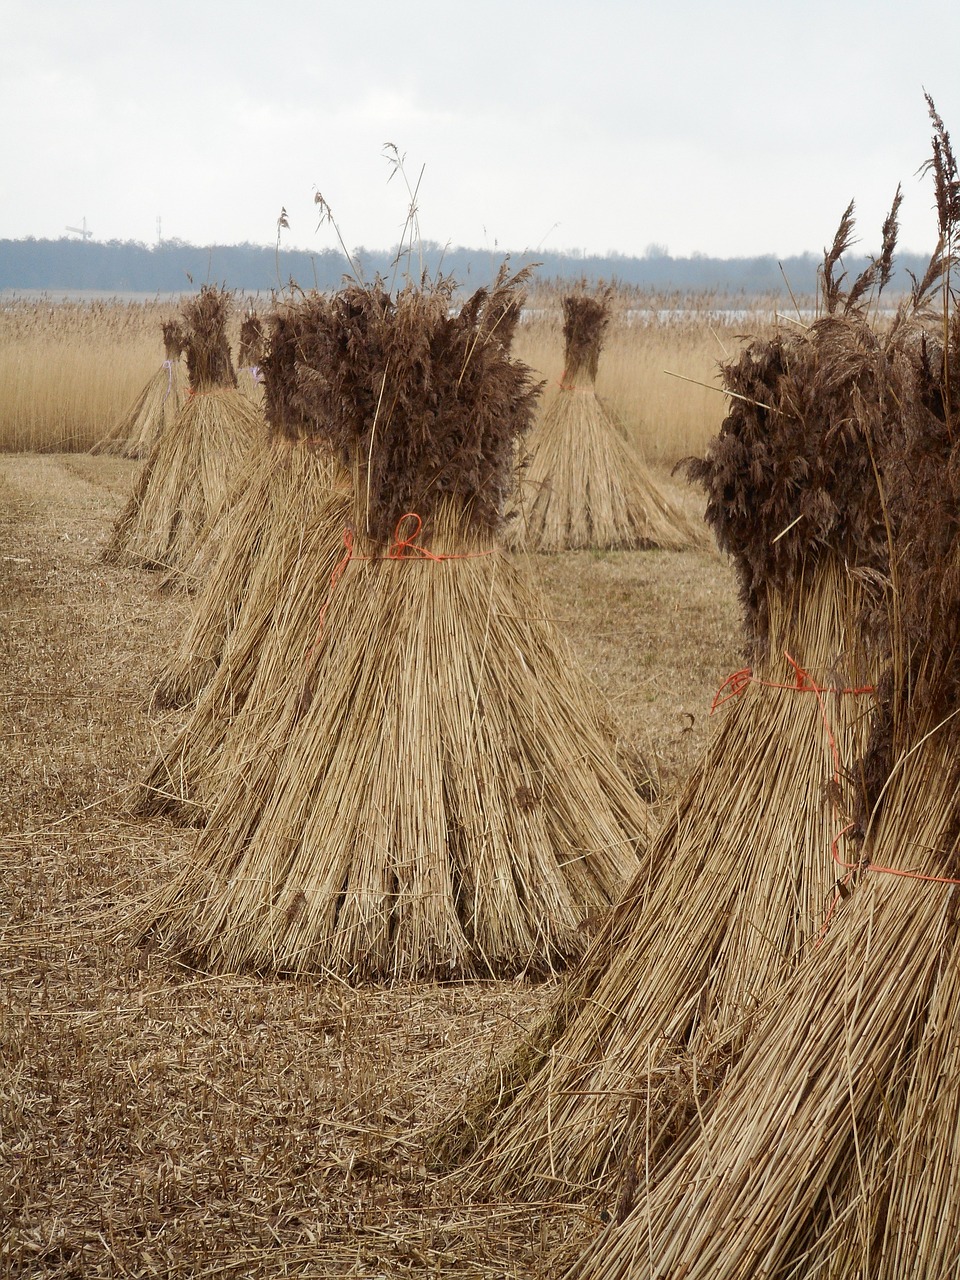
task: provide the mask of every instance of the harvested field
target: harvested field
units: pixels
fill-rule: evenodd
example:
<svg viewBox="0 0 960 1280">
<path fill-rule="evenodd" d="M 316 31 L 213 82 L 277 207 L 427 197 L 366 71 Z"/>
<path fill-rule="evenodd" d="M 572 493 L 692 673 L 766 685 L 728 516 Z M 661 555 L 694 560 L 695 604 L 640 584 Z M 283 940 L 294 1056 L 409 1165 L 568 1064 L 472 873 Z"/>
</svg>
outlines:
<svg viewBox="0 0 960 1280">
<path fill-rule="evenodd" d="M 557 1205 L 465 1203 L 455 1181 L 435 1180 L 423 1166 L 420 1138 L 460 1101 L 489 1059 L 537 1016 L 551 988 L 517 982 L 378 988 L 207 975 L 170 966 L 123 934 L 124 910 L 168 876 L 195 833 L 130 817 L 124 801 L 170 724 L 149 709 L 150 684 L 175 644 L 190 601 L 157 591 L 155 575 L 100 562 L 99 552 L 132 484 L 137 464 L 105 455 L 0 456 L 0 699 L 4 748 L 0 798 L 0 1276 L 383 1276 L 532 1277 L 546 1274 L 550 1255 L 600 1226 L 576 1209 Z M 738 613 L 731 569 L 710 551 L 579 553 L 534 561 L 560 625 L 624 729 L 660 770 L 665 804 L 706 743 L 711 695 L 740 662 Z M 658 478 L 696 514 L 697 498 L 658 471 Z"/>
</svg>

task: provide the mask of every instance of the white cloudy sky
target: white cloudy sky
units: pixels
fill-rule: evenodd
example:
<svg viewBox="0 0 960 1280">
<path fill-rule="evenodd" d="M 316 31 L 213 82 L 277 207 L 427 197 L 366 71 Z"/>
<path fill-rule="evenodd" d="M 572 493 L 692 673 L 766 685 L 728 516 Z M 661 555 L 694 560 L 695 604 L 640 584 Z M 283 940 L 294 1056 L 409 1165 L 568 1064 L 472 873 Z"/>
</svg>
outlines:
<svg viewBox="0 0 960 1280">
<path fill-rule="evenodd" d="M 930 154 L 925 88 L 960 146 L 960 4 L 955 0 L 673 0 L 336 0 L 0 0 L 0 237 L 56 237 L 85 218 L 97 238 L 156 241 L 158 215 L 164 235 L 199 243 L 272 242 L 281 206 L 289 213 L 283 245 L 320 249 L 336 244 L 331 227 L 317 227 L 314 190 L 326 196 L 348 246 L 388 247 L 398 242 L 407 201 L 381 153 L 388 140 L 404 153 L 411 182 L 424 170 L 419 201 L 422 235 L 463 245 L 640 254 L 656 243 L 677 256 L 818 252 L 831 237 L 846 203 L 855 197 L 862 248 L 873 250 L 898 181 L 905 190 L 900 247 L 927 252 L 936 238 L 930 182 L 916 172 Z"/>
</svg>

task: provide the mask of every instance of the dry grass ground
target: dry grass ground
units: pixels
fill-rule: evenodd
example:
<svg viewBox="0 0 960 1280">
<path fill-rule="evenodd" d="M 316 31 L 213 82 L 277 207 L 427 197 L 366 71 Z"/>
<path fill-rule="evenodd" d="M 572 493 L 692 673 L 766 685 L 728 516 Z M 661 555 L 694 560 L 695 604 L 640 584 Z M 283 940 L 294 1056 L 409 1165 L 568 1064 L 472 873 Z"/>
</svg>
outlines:
<svg viewBox="0 0 960 1280">
<path fill-rule="evenodd" d="M 562 1206 L 463 1203 L 454 1180 L 435 1180 L 423 1166 L 419 1136 L 453 1109 L 489 1058 L 537 1014 L 550 990 L 517 982 L 379 989 L 205 975 L 172 967 L 123 931 L 126 913 L 182 856 L 192 835 L 162 823 L 133 822 L 124 810 L 124 792 L 143 770 L 163 725 L 149 710 L 150 681 L 173 646 L 187 606 L 182 597 L 159 594 L 149 573 L 103 565 L 97 554 L 132 482 L 135 464 L 108 456 L 0 456 L 0 728 L 4 744 L 0 790 L 0 1276 L 355 1276 L 540 1276 L 552 1251 L 597 1226 Z M 535 566 L 560 623 L 630 736 L 656 758 L 668 796 L 707 740 L 710 695 L 739 661 L 737 608 L 730 570 L 711 553 L 637 553 L 543 557 Z"/>
</svg>

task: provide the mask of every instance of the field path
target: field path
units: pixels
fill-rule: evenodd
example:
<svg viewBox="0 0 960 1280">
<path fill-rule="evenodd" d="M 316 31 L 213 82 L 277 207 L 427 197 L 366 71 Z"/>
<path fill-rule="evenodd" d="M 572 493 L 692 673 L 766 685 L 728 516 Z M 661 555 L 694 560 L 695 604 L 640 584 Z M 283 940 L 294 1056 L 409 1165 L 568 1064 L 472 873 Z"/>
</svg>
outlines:
<svg viewBox="0 0 960 1280">
<path fill-rule="evenodd" d="M 133 463 L 75 455 L 0 456 L 0 694 L 8 738 L 17 748 L 7 752 L 0 782 L 0 829 L 20 826 L 95 803 L 132 781 L 148 756 L 151 732 L 147 710 L 150 677 L 187 601 L 158 595 L 150 575 L 103 565 L 98 555 L 133 479 Z"/>
</svg>

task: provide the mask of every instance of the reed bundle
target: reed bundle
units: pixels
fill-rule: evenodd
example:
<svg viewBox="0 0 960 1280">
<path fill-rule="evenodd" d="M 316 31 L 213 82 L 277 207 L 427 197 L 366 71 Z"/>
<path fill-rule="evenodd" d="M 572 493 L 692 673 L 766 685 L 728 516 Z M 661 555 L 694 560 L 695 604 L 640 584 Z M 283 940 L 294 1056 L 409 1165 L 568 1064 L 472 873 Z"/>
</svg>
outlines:
<svg viewBox="0 0 960 1280">
<path fill-rule="evenodd" d="M 240 757 L 249 754 L 278 713 L 276 701 L 310 649 L 332 573 L 344 549 L 344 531 L 353 516 L 350 477 L 333 460 L 322 435 L 297 398 L 296 381 L 302 329 L 301 308 L 287 303 L 270 317 L 270 343 L 263 359 L 266 414 L 272 442 L 266 451 L 254 451 L 229 508 L 218 521 L 219 551 L 207 574 L 187 631 L 157 683 L 156 700 L 171 705 L 197 700 L 186 722 L 159 751 L 140 789 L 137 808 L 146 813 L 170 812 L 190 822 L 201 823 Z"/>
<path fill-rule="evenodd" d="M 695 1125 L 697 1110 L 748 1048 L 756 1020 L 771 992 L 781 985 L 822 927 L 836 875 L 830 850 L 851 805 L 851 767 L 863 755 L 881 654 L 865 624 L 887 564 L 886 525 L 871 450 L 889 432 L 905 382 L 904 360 L 874 330 L 854 290 L 809 329 L 754 342 L 723 372 L 731 404 L 719 436 L 689 470 L 708 492 L 707 516 L 721 547 L 735 556 L 752 666 L 734 677 L 723 699 L 721 728 L 654 839 L 650 862 L 659 875 L 638 877 L 543 1022 L 481 1085 L 474 1105 L 437 1143 L 443 1156 L 460 1160 L 478 1147 L 467 1176 L 472 1185 L 540 1196 L 598 1197 L 625 1212 L 646 1171 Z"/>
<path fill-rule="evenodd" d="M 195 604 L 181 638 L 159 674 L 153 691 L 156 705 L 168 707 L 185 706 L 195 701 L 216 673 L 230 639 L 252 597 L 255 582 L 266 586 L 272 567 L 280 581 L 289 561 L 288 546 L 295 554 L 305 529 L 333 486 L 335 469 L 326 451 L 315 447 L 310 440 L 295 441 L 275 435 L 264 450 L 252 453 L 215 524 L 201 540 L 191 566 L 191 577 L 198 589 Z M 340 554 L 346 511 L 337 517 L 332 547 Z"/>
<path fill-rule="evenodd" d="M 288 453 L 276 470 L 282 477 L 264 510 L 276 518 L 273 529 L 265 531 L 261 552 L 241 581 L 237 562 L 230 592 L 213 576 L 211 582 L 221 600 L 231 598 L 229 632 L 208 630 L 207 637 L 212 653 L 204 669 L 197 661 L 186 671 L 197 683 L 196 701 L 184 723 L 162 744 L 138 789 L 134 807 L 144 815 L 166 814 L 188 824 L 201 826 L 220 797 L 230 790 L 252 756 L 273 748 L 272 740 L 292 679 L 303 669 L 329 589 L 329 579 L 343 550 L 343 532 L 352 510 L 352 488 L 343 476 L 331 478 L 329 462 L 302 445 L 279 441 L 273 447 Z M 202 598 L 209 605 L 213 598 L 209 588 Z"/>
<path fill-rule="evenodd" d="M 841 842 L 844 888 L 816 950 L 790 981 L 770 993 L 770 1007 L 742 1060 L 703 1107 L 701 1120 L 661 1167 L 652 1169 L 649 1189 L 620 1228 L 603 1235 L 574 1270 L 577 1275 L 628 1276 L 682 1274 L 688 1277 L 806 1276 L 941 1277 L 956 1274 L 960 1263 L 960 1145 L 957 1128 L 960 1037 L 955 1016 L 960 990 L 960 847 L 960 729 L 956 663 L 960 602 L 957 455 L 944 429 L 938 467 L 914 467 L 911 488 L 915 518 L 900 525 L 896 541 L 895 608 L 888 705 L 876 721 L 871 749 L 890 758 L 890 769 L 878 795 L 866 789 L 867 820 Z M 884 471 L 890 493 L 896 464 Z"/>
<path fill-rule="evenodd" d="M 199 537 L 191 564 L 180 571 L 195 582 L 199 591 L 196 606 L 180 641 L 158 678 L 154 698 L 159 705 L 176 706 L 193 702 L 215 672 L 260 565 L 264 566 L 268 599 L 275 599 L 275 587 L 267 587 L 271 564 L 275 566 L 279 583 L 289 563 L 288 544 L 296 547 L 317 506 L 327 494 L 337 468 L 312 423 L 292 396 L 299 353 L 297 305 L 284 303 L 269 318 L 269 350 L 261 327 L 258 360 L 263 370 L 264 402 L 268 446 L 250 452 L 220 513 Z M 333 538 L 340 554 L 342 523 Z M 235 702 L 238 686 L 234 684 L 230 702 Z"/>
<path fill-rule="evenodd" d="M 508 351 L 521 300 L 522 275 L 477 292 L 457 310 L 446 283 L 389 295 L 379 286 L 350 286 L 332 299 L 314 298 L 303 329 L 296 391 L 353 471 L 353 520 L 341 533 L 341 556 L 332 575 L 309 555 L 301 556 L 283 600 L 298 613 L 294 642 L 243 705 L 250 734 L 232 733 L 219 796 L 186 870 L 153 907 L 154 926 L 170 947 L 206 968 L 338 973 L 353 980 L 546 972 L 584 951 L 591 917 L 607 908 L 637 868 L 648 831 L 647 808 L 617 759 L 609 725 L 523 571 L 511 563 L 498 544 L 516 439 L 527 426 L 538 389 Z"/>
<path fill-rule="evenodd" d="M 138 459 L 146 457 L 159 436 L 171 427 L 183 405 L 187 392 L 180 358 L 187 340 L 182 328 L 177 321 L 166 321 L 162 326 L 165 354 L 165 361 L 146 384 L 133 404 L 119 419 L 111 430 L 91 447 L 92 454 L 111 454 Z"/>
<path fill-rule="evenodd" d="M 960 325 L 950 311 L 951 248 L 960 219 L 960 182 L 946 131 L 928 98 L 935 127 L 934 164 L 942 248 L 913 292 L 916 310 L 940 284 L 944 303 L 939 332 L 905 335 L 904 351 L 913 366 L 914 383 L 901 399 L 899 427 L 876 449 L 892 545 L 886 627 L 888 660 L 861 772 L 859 812 L 838 837 L 841 888 L 812 957 L 772 996 L 750 1049 L 703 1108 L 700 1119 L 661 1167 L 652 1169 L 645 1194 L 621 1227 L 604 1235 L 574 1268 L 574 1275 L 724 1277 L 945 1277 L 960 1273 L 960 1145 L 956 1121 L 960 1095 L 960 1036 L 956 1016 L 960 985 L 960 467 L 954 407 L 960 364 Z M 900 312 L 891 341 L 906 328 Z"/>
<path fill-rule="evenodd" d="M 239 469 L 260 433 L 260 415 L 239 392 L 225 333 L 230 294 L 223 290 L 206 285 L 183 309 L 190 394 L 169 430 L 158 437 L 139 474 L 132 496 L 116 521 L 106 552 L 107 559 L 178 572 L 195 556 L 198 540 L 224 507 Z"/>
<path fill-rule="evenodd" d="M 704 535 L 661 490 L 637 450 L 629 444 L 619 423 L 598 395 L 595 383 L 604 334 L 610 319 L 609 289 L 599 299 L 576 294 L 562 298 L 566 362 L 560 390 L 531 433 L 521 468 L 517 518 L 510 537 L 515 547 L 547 552 L 586 548 L 621 549 L 648 547 L 679 549 L 702 544 Z"/>
</svg>

